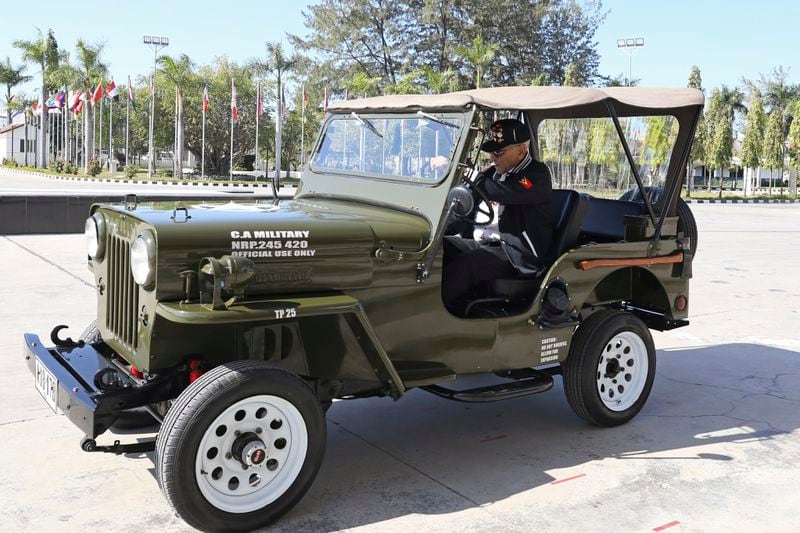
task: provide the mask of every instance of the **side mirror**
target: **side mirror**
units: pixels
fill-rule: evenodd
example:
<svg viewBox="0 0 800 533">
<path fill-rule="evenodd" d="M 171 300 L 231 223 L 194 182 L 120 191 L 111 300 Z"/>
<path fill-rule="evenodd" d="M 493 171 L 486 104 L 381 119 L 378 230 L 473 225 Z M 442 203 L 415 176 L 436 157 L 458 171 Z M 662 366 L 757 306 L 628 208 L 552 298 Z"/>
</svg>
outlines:
<svg viewBox="0 0 800 533">
<path fill-rule="evenodd" d="M 469 215 L 473 211 L 474 205 L 474 199 L 471 193 L 464 186 L 456 186 L 449 192 L 448 199 L 448 204 L 452 213 L 462 217 Z"/>
</svg>

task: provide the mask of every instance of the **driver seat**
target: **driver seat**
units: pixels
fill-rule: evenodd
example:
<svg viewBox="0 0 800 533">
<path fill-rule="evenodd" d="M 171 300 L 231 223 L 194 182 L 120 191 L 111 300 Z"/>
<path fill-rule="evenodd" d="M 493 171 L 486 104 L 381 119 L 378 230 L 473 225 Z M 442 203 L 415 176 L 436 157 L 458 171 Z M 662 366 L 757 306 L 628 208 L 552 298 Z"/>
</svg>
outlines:
<svg viewBox="0 0 800 533">
<path fill-rule="evenodd" d="M 553 189 L 551 202 L 554 231 L 551 254 L 551 258 L 558 258 L 565 252 L 577 245 L 582 222 L 589 208 L 589 203 L 585 196 L 573 190 Z M 466 315 L 470 316 L 472 312 L 484 307 L 482 304 L 523 300 L 532 297 L 539 288 L 543 276 L 518 276 L 511 278 L 497 278 L 488 284 L 489 293 L 490 297 L 473 301 L 466 307 Z"/>
</svg>

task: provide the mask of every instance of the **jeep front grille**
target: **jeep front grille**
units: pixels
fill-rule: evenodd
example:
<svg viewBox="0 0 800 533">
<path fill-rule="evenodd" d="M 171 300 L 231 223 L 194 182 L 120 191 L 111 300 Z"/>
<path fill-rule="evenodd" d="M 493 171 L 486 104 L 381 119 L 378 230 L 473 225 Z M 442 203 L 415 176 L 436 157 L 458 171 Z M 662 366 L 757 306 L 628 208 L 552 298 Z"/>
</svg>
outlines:
<svg viewBox="0 0 800 533">
<path fill-rule="evenodd" d="M 106 313 L 106 326 L 118 341 L 131 350 L 135 349 L 137 344 L 138 304 L 138 287 L 133 278 L 130 267 L 130 243 L 117 235 L 111 234 L 108 239 L 107 247 L 108 259 L 108 291 Z"/>
</svg>

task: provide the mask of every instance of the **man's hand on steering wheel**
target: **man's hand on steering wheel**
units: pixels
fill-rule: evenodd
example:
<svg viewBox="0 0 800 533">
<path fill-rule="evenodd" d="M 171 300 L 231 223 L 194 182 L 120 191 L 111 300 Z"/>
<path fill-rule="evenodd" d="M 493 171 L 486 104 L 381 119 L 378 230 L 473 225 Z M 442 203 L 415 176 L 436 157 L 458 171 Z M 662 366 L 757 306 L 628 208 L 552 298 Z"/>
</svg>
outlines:
<svg viewBox="0 0 800 533">
<path fill-rule="evenodd" d="M 480 185 L 484 178 L 483 172 L 476 177 L 474 181 L 469 180 L 466 175 L 462 176 L 464 184 L 472 193 L 473 197 L 477 197 L 475 202 L 474 213 L 486 216 L 489 220 L 480 223 L 476 221 L 474 216 L 471 221 L 475 226 L 484 227 L 493 223 L 495 218 L 495 211 L 491 201 L 487 197 Z"/>
</svg>

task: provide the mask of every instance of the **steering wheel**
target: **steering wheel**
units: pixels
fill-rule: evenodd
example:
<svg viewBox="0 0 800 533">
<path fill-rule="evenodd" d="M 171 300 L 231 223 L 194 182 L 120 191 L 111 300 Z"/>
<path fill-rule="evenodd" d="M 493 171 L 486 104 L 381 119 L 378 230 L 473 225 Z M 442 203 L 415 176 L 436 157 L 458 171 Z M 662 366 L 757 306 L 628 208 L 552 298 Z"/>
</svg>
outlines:
<svg viewBox="0 0 800 533">
<path fill-rule="evenodd" d="M 464 184 L 473 194 L 473 195 L 478 197 L 480 201 L 475 202 L 474 212 L 477 214 L 482 214 L 488 218 L 487 222 L 480 223 L 472 219 L 468 221 L 479 227 L 484 227 L 493 223 L 495 218 L 495 211 L 491 201 L 487 197 L 484 191 L 478 186 L 479 184 L 478 180 L 474 181 L 469 180 L 465 174 L 462 178 Z M 481 207 L 483 204 L 484 208 Z"/>
</svg>

